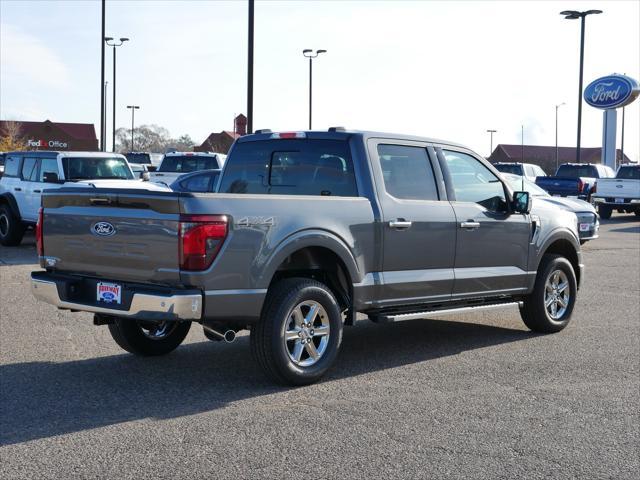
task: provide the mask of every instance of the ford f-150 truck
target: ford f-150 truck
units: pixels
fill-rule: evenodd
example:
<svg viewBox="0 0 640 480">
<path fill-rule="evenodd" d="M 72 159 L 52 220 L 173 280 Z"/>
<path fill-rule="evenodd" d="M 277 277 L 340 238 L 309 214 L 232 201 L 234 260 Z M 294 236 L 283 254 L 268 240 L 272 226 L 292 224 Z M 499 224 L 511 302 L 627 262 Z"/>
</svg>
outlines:
<svg viewBox="0 0 640 480">
<path fill-rule="evenodd" d="M 183 341 L 192 323 L 200 323 L 209 339 L 232 341 L 238 331 L 249 328 L 252 354 L 264 371 L 277 382 L 296 385 L 308 384 L 320 378 L 334 362 L 340 347 L 344 325 L 354 325 L 357 312 L 376 322 L 396 322 L 470 310 L 519 305 L 523 323 L 536 332 L 560 332 L 570 321 L 583 270 L 576 214 L 530 198 L 528 192 L 514 192 L 489 163 L 474 152 L 458 144 L 419 137 L 354 131 L 334 127 L 328 131 L 272 133 L 266 130 L 239 138 L 231 149 L 215 193 L 149 192 L 103 189 L 67 189 L 44 193 L 36 234 L 39 259 L 44 270 L 32 272 L 32 291 L 37 298 L 66 310 L 94 312 L 94 324 L 107 324 L 115 341 L 126 351 L 141 355 L 166 355 Z"/>
<path fill-rule="evenodd" d="M 599 164 L 567 163 L 559 166 L 555 176 L 541 177 L 536 178 L 535 183 L 552 195 L 566 197 L 570 196 L 575 197 L 589 201 L 592 194 L 596 191 L 598 178 L 613 178 L 616 174 L 610 167 Z"/>
<path fill-rule="evenodd" d="M 599 181 L 597 193 L 593 197 L 594 202 L 597 204 L 599 213 L 602 218 L 606 219 L 610 218 L 613 210 L 616 209 L 618 212 L 635 213 L 636 216 L 640 216 L 640 165 L 621 165 L 618 170 L 615 179 L 603 179 Z"/>
</svg>

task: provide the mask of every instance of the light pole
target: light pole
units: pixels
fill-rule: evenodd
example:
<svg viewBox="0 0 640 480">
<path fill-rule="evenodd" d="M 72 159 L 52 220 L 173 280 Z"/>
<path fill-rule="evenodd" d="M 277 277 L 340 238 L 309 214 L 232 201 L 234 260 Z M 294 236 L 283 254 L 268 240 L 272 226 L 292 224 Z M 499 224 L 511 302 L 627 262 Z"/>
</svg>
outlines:
<svg viewBox="0 0 640 480">
<path fill-rule="evenodd" d="M 559 157 L 558 153 L 558 109 L 562 106 L 567 104 L 563 102 L 560 104 L 555 105 L 555 154 L 556 172 L 558 168 Z"/>
<path fill-rule="evenodd" d="M 254 47 L 254 0 L 248 0 L 248 63 L 247 76 L 248 74 L 247 83 L 247 133 L 249 134 L 253 133 L 253 81 Z"/>
<path fill-rule="evenodd" d="M 113 109 L 112 120 L 113 124 L 112 129 L 112 151 L 116 152 L 115 151 L 116 113 L 116 47 L 122 46 L 124 42 L 129 41 L 129 38 L 124 37 L 120 38 L 118 43 L 111 37 L 105 37 L 105 43 L 109 46 L 113 46 L 113 95 L 112 93 L 113 101 Z M 105 133 L 106 131 L 106 125 L 105 127 Z M 106 114 L 105 117 L 106 120 Z"/>
<path fill-rule="evenodd" d="M 105 143 L 104 134 L 105 124 L 104 120 L 105 112 L 105 92 L 104 88 L 105 80 L 105 45 L 104 41 L 105 33 L 105 0 L 102 0 L 101 5 L 101 88 L 101 112 L 100 133 L 101 137 L 100 142 L 100 151 L 105 151 Z"/>
<path fill-rule="evenodd" d="M 578 110 L 577 142 L 576 158 L 576 162 L 580 164 L 581 158 L 581 124 L 582 102 L 583 78 L 584 50 L 585 26 L 585 19 L 587 15 L 594 14 L 598 14 L 602 13 L 602 10 L 590 10 L 581 12 L 573 10 L 561 11 L 560 14 L 565 16 L 565 19 L 581 19 L 581 31 L 580 54 L 579 87 Z"/>
<path fill-rule="evenodd" d="M 497 130 L 493 129 L 488 129 L 487 132 L 490 133 L 490 151 L 489 158 L 492 154 L 493 150 L 493 134 L 497 132 Z"/>
<path fill-rule="evenodd" d="M 312 60 L 322 53 L 326 53 L 326 50 L 321 49 L 314 52 L 312 49 L 304 49 L 302 53 L 307 58 L 309 58 L 309 130 L 313 129 L 312 128 Z"/>
<path fill-rule="evenodd" d="M 127 105 L 127 109 L 131 109 L 132 116 L 131 133 L 131 152 L 135 151 L 134 150 L 134 122 L 135 110 L 140 108 L 139 106 L 135 105 Z"/>
<path fill-rule="evenodd" d="M 104 102 L 103 107 L 104 105 L 102 124 L 104 129 L 101 133 L 101 136 L 105 137 L 106 129 L 106 124 L 107 110 L 106 106 L 107 102 L 107 97 L 108 81 L 105 81 L 104 86 L 104 93 L 103 91 L 104 97 Z"/>
</svg>

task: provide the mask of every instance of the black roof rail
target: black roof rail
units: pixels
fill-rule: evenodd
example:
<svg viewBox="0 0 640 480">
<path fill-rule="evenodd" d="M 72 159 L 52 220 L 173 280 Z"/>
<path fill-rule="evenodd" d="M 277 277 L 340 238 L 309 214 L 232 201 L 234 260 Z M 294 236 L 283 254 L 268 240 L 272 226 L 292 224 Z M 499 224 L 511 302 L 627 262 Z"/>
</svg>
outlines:
<svg viewBox="0 0 640 480">
<path fill-rule="evenodd" d="M 327 130 L 330 132 L 345 132 L 346 130 L 346 128 L 342 126 L 334 126 L 336 127 L 331 127 Z"/>
<path fill-rule="evenodd" d="M 254 131 L 255 134 L 259 134 L 272 133 L 272 130 L 270 129 L 259 129 Z"/>
</svg>

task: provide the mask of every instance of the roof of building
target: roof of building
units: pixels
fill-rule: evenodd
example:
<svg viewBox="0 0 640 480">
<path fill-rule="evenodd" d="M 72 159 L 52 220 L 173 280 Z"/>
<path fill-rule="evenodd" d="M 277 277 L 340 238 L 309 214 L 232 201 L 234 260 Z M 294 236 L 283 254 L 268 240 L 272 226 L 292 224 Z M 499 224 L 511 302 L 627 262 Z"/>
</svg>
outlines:
<svg viewBox="0 0 640 480">
<path fill-rule="evenodd" d="M 14 123 L 20 125 L 22 131 L 27 135 L 33 130 L 42 128 L 43 125 L 49 125 L 53 127 L 58 128 L 71 137 L 80 140 L 96 140 L 96 134 L 94 124 L 78 123 L 54 122 L 47 119 L 43 122 L 25 121 L 10 121 L 0 120 L 0 130 L 3 130 L 6 123 Z"/>
<path fill-rule="evenodd" d="M 522 162 L 524 157 L 524 162 L 530 162 L 534 160 L 538 160 L 543 161 L 550 158 L 555 159 L 556 150 L 556 146 L 526 145 L 499 144 L 488 159 L 491 161 L 503 161 Z M 581 150 L 581 163 L 601 163 L 602 147 L 583 147 Z M 558 163 L 568 163 L 576 160 L 576 147 L 558 147 Z M 616 156 L 621 157 L 621 152 L 618 148 Z M 625 154 L 625 163 L 631 161 Z"/>
</svg>

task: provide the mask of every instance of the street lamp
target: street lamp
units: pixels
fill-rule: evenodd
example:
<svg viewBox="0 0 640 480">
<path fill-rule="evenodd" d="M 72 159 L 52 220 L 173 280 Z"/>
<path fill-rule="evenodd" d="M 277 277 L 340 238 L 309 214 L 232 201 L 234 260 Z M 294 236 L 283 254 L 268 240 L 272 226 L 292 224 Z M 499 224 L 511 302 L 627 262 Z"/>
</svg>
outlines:
<svg viewBox="0 0 640 480">
<path fill-rule="evenodd" d="M 558 108 L 567 104 L 563 101 L 562 103 L 555 105 L 555 154 L 556 172 L 558 168 L 558 156 L 559 158 L 558 151 Z"/>
<path fill-rule="evenodd" d="M 490 152 L 489 157 L 490 157 L 493 151 L 493 134 L 497 132 L 497 130 L 492 129 L 488 129 L 487 132 L 490 133 Z"/>
<path fill-rule="evenodd" d="M 119 43 L 111 37 L 105 37 L 105 43 L 109 46 L 113 47 L 113 111 L 112 144 L 112 151 L 116 152 L 115 151 L 116 121 L 116 47 L 122 46 L 124 42 L 129 41 L 129 38 L 123 37 L 119 39 Z M 106 125 L 105 127 L 105 133 L 106 131 Z M 105 116 L 106 119 L 106 113 Z"/>
<path fill-rule="evenodd" d="M 312 62 L 314 58 L 318 57 L 318 55 L 322 53 L 326 53 L 327 51 L 322 49 L 314 51 L 311 49 L 304 49 L 302 53 L 304 57 L 309 58 L 309 130 L 313 129 L 312 128 Z"/>
<path fill-rule="evenodd" d="M 572 10 L 561 11 L 560 14 L 565 16 L 565 19 L 575 20 L 576 19 L 581 19 L 581 32 L 580 55 L 579 86 L 578 113 L 577 140 L 577 146 L 576 159 L 577 163 L 580 163 L 581 155 L 581 124 L 582 102 L 583 78 L 584 50 L 585 26 L 585 19 L 587 15 L 594 14 L 598 14 L 602 13 L 602 10 L 590 10 L 581 12 Z"/>
<path fill-rule="evenodd" d="M 131 152 L 135 151 L 134 150 L 134 118 L 135 110 L 140 108 L 139 106 L 135 105 L 127 105 L 127 109 L 131 109 L 132 116 L 131 133 Z"/>
</svg>

